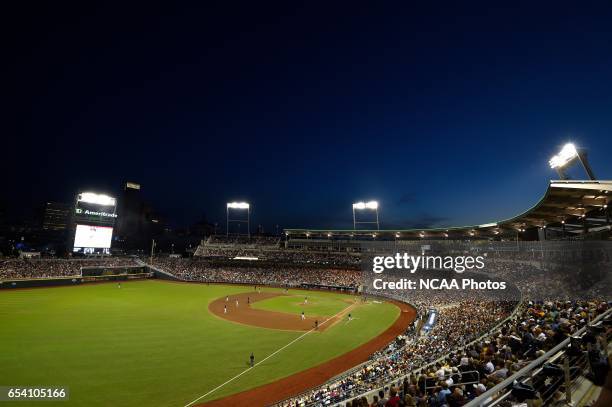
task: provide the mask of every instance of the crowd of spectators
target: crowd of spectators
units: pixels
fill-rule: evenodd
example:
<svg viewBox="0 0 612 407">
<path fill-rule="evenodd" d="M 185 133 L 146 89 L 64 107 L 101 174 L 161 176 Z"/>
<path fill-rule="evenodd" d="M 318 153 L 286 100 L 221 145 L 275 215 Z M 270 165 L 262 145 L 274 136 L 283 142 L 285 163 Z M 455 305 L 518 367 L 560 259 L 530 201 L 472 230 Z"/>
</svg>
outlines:
<svg viewBox="0 0 612 407">
<path fill-rule="evenodd" d="M 243 236 L 235 236 L 213 235 L 206 240 L 202 242 L 204 246 L 221 245 L 247 245 L 251 247 L 260 246 L 278 247 L 281 239 L 277 236 L 255 236 L 251 237 Z"/>
<path fill-rule="evenodd" d="M 164 270 L 182 280 L 204 282 L 240 283 L 263 285 L 298 286 L 303 284 L 341 287 L 355 289 L 361 280 L 361 272 L 356 270 L 309 267 L 290 267 L 283 265 L 269 265 L 265 267 L 254 266 L 250 267 L 246 265 L 240 266 L 225 266 L 216 264 L 205 259 L 165 258 L 157 258 L 153 261 L 155 266 Z"/>
<path fill-rule="evenodd" d="M 261 236 L 249 238 L 244 236 L 240 237 L 232 236 L 211 236 L 200 244 L 194 253 L 195 257 L 232 259 L 236 257 L 254 257 L 263 260 L 280 263 L 305 264 L 318 264 L 326 266 L 334 265 L 339 266 L 346 266 L 357 268 L 361 261 L 360 254 L 334 251 L 312 252 L 302 249 L 289 249 L 282 246 L 279 237 L 267 237 Z"/>
<path fill-rule="evenodd" d="M 140 265 L 133 258 L 129 257 L 101 257 L 99 258 L 71 259 L 41 259 L 13 258 L 0 260 L 0 280 L 23 279 L 61 277 L 80 276 L 82 268 L 91 267 L 131 267 Z"/>
<path fill-rule="evenodd" d="M 609 272 L 610 265 L 598 267 L 597 265 L 586 263 L 589 267 L 572 263 L 552 263 L 536 261 L 515 260 L 507 259 L 492 259 L 487 262 L 487 273 L 500 279 L 515 284 L 520 290 L 524 299 L 537 301 L 551 298 L 560 299 L 579 299 L 602 298 L 609 294 L 612 287 L 611 276 Z"/>
<path fill-rule="evenodd" d="M 570 336 L 608 308 L 607 301 L 549 301 L 523 303 L 514 318 L 505 318 L 513 307 L 512 303 L 462 303 L 441 309 L 439 319 L 430 333 L 421 337 L 416 331 L 405 345 L 397 348 L 395 342 L 383 351 L 374 355 L 372 360 L 351 374 L 294 399 L 284 402 L 283 406 L 325 406 L 379 388 L 380 392 L 371 405 L 366 398 L 358 398 L 346 406 L 425 406 L 429 407 L 460 406 L 481 394 Z M 487 335 L 472 344 L 468 343 L 488 331 Z M 504 319 L 508 319 L 492 331 L 492 327 Z M 388 399 L 396 397 L 394 404 L 387 404 Z"/>
<path fill-rule="evenodd" d="M 260 247 L 255 248 L 242 246 L 199 246 L 196 252 L 197 257 L 212 258 L 216 257 L 220 258 L 231 259 L 238 257 L 254 257 L 260 260 L 265 260 L 278 263 L 311 264 L 345 266 L 349 266 L 355 268 L 360 265 L 361 259 L 358 255 L 346 253 L 322 253 L 283 249 L 271 249 Z"/>
</svg>

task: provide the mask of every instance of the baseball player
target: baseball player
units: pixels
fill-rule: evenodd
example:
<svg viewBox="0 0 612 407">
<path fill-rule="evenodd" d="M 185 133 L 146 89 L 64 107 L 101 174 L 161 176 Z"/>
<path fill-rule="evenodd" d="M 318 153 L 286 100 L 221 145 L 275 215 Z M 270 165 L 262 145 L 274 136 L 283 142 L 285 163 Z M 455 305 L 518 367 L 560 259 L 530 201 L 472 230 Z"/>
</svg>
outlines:
<svg viewBox="0 0 612 407">
<path fill-rule="evenodd" d="M 305 320 L 305 315 L 303 310 L 301 313 L 301 319 L 302 321 Z"/>
<path fill-rule="evenodd" d="M 224 305 L 224 314 L 227 314 L 227 305 Z"/>
</svg>

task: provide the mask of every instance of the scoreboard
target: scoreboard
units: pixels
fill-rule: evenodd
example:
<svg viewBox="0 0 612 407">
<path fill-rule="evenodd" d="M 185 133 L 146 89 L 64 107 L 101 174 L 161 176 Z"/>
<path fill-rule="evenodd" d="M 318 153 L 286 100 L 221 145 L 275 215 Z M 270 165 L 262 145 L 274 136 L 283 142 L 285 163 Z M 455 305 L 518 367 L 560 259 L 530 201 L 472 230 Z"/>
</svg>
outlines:
<svg viewBox="0 0 612 407">
<path fill-rule="evenodd" d="M 116 198 L 107 195 L 90 192 L 82 192 L 77 195 L 75 202 L 73 217 L 74 233 L 73 248 L 73 252 L 80 252 L 85 254 L 102 253 L 109 253 L 111 245 L 113 232 L 117 216 L 116 212 L 117 208 Z"/>
<path fill-rule="evenodd" d="M 76 223 L 83 224 L 109 225 L 114 226 L 117 217 L 116 210 L 117 207 L 115 198 L 104 195 L 84 192 L 78 195 L 76 201 L 74 217 Z"/>
</svg>

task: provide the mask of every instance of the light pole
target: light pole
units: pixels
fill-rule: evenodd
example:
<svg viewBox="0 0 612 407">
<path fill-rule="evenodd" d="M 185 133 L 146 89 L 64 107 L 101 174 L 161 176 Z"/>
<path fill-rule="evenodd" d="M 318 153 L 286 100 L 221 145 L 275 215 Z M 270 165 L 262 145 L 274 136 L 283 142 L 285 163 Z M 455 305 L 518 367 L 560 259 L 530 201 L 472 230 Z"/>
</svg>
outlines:
<svg viewBox="0 0 612 407">
<path fill-rule="evenodd" d="M 573 143 L 566 143 L 559 153 L 554 156 L 548 161 L 551 168 L 556 170 L 561 180 L 566 180 L 569 178 L 564 170 L 576 160 L 580 161 L 590 180 L 595 180 L 595 176 L 588 162 L 586 150 L 582 149 L 577 149 Z"/>
<path fill-rule="evenodd" d="M 376 224 L 376 230 L 380 230 L 379 225 L 379 216 L 378 209 L 379 205 L 377 201 L 370 201 L 368 202 L 358 202 L 352 204 L 353 216 L 353 222 L 354 230 L 356 230 L 356 224 Z M 356 210 L 373 210 L 375 213 L 375 221 L 357 221 L 356 214 Z"/>
<path fill-rule="evenodd" d="M 151 266 L 153 264 L 153 260 L 155 245 L 155 241 L 156 240 L 152 239 L 151 252 L 150 258 L 150 262 Z"/>
<path fill-rule="evenodd" d="M 229 226 L 230 222 L 236 222 L 240 226 L 241 223 L 247 223 L 247 235 L 250 239 L 250 204 L 245 202 L 230 202 L 226 204 L 226 236 L 229 236 Z M 246 220 L 242 219 L 230 219 L 230 209 L 235 210 L 247 210 L 247 216 Z"/>
</svg>

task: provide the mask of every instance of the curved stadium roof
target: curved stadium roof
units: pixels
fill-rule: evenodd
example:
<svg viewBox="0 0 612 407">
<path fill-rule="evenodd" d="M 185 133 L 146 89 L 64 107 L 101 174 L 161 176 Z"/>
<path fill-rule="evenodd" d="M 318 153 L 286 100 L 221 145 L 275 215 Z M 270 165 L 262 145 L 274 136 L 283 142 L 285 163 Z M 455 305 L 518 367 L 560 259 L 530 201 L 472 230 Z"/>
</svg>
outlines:
<svg viewBox="0 0 612 407">
<path fill-rule="evenodd" d="M 556 181 L 551 181 L 543 197 L 530 209 L 512 218 L 478 225 L 455 227 L 424 229 L 366 230 L 300 229 L 285 229 L 285 233 L 288 238 L 337 238 L 426 239 L 491 238 L 523 235 L 525 239 L 537 239 L 537 231 L 546 229 L 546 233 L 558 236 L 578 235 L 590 232 L 611 230 L 609 205 L 612 200 L 612 181 Z"/>
</svg>

